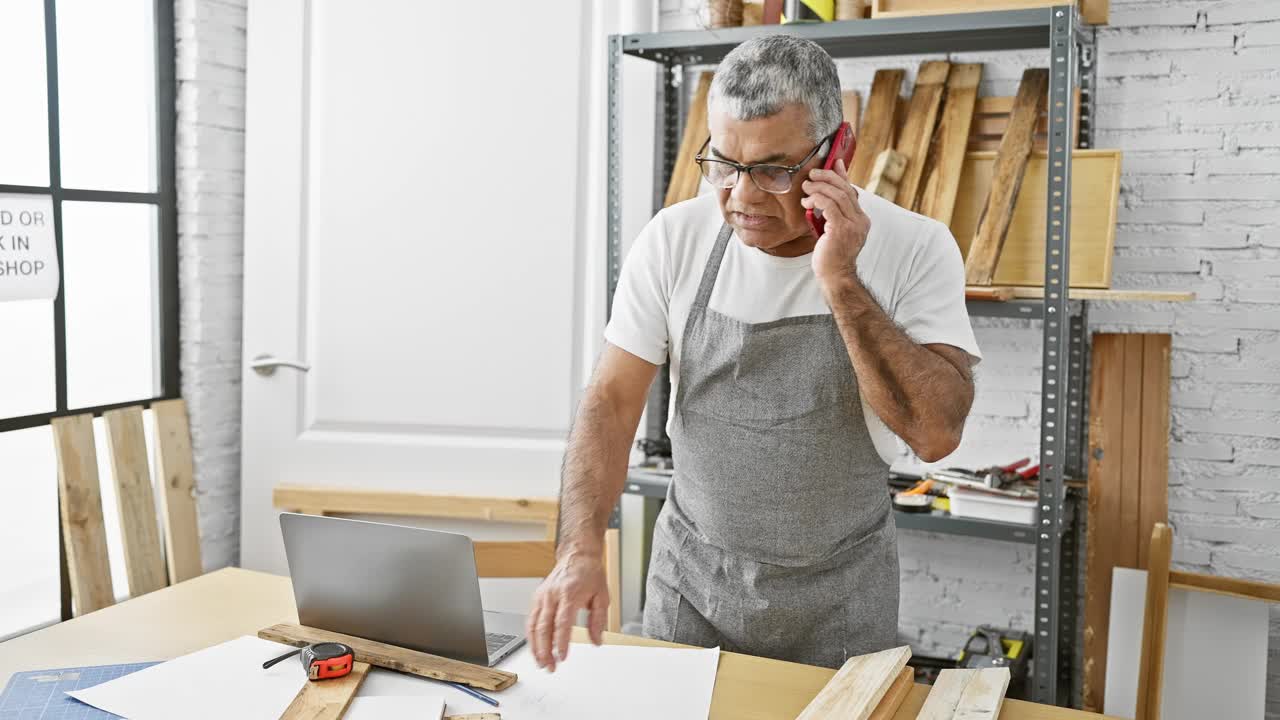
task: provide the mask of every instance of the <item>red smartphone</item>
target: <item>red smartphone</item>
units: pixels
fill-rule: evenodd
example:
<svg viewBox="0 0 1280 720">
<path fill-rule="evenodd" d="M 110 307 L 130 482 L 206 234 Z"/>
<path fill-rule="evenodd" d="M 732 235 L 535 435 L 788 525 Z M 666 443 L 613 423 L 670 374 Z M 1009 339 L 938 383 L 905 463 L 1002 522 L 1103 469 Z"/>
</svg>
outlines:
<svg viewBox="0 0 1280 720">
<path fill-rule="evenodd" d="M 831 148 L 821 167 L 828 170 L 834 169 L 837 160 L 841 158 L 847 171 L 856 147 L 856 140 L 850 122 L 843 122 L 837 130 L 832 142 Z M 823 233 L 825 228 L 825 220 L 822 216 L 821 210 L 814 208 L 806 211 L 806 217 L 816 237 L 820 237 Z"/>
</svg>

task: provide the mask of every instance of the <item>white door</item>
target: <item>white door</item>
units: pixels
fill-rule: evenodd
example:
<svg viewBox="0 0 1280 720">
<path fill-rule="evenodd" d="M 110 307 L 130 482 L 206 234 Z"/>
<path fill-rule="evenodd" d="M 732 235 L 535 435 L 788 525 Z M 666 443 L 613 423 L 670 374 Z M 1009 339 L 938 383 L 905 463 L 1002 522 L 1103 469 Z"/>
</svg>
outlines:
<svg viewBox="0 0 1280 720">
<path fill-rule="evenodd" d="M 349 486 L 497 496 L 554 496 L 567 426 L 584 376 L 584 336 L 603 306 L 586 296 L 586 244 L 602 237 L 583 230 L 598 211 L 584 212 L 583 168 L 591 161 L 581 138 L 588 128 L 594 32 L 591 1 L 428 4 L 417 0 L 274 0 L 249 4 L 243 408 L 242 565 L 280 573 L 286 571 L 271 490 L 279 483 Z M 309 365 L 306 371 L 283 367 L 266 377 L 247 368 L 261 354 Z"/>
</svg>

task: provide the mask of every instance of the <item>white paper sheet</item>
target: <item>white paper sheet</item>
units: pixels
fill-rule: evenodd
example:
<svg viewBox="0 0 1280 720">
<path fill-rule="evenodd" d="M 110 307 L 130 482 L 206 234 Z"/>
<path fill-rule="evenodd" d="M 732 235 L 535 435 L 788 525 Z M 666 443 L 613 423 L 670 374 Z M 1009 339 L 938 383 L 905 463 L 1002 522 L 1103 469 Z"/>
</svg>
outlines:
<svg viewBox="0 0 1280 720">
<path fill-rule="evenodd" d="M 1164 720 L 1203 720 L 1207 718 L 1262 718 L 1265 713 L 1269 612 L 1267 603 L 1209 593 L 1171 588 L 1169 592 L 1160 717 Z M 1110 716 L 1133 719 L 1136 709 L 1137 680 L 1144 622 L 1146 571 L 1116 567 L 1113 574 L 1105 681 L 1104 712 Z"/>
<path fill-rule="evenodd" d="M 286 646 L 250 636 L 244 636 L 125 676 L 88 689 L 68 692 L 73 698 L 131 720 L 226 720 L 230 718 L 277 720 L 307 680 L 297 659 L 286 660 L 267 670 L 262 669 L 262 663 L 290 649 Z"/>
<path fill-rule="evenodd" d="M 519 682 L 504 691 L 487 693 L 501 703 L 496 709 L 451 687 L 403 674 L 377 670 L 367 677 L 360 696 L 431 694 L 444 694 L 448 714 L 499 712 L 504 720 L 597 720 L 605 716 L 610 720 L 706 720 L 709 713 L 719 656 L 719 649 L 677 649 L 613 645 L 597 646 L 574 643 L 567 659 L 553 674 L 538 669 L 527 645 L 502 663 L 499 668 L 519 674 Z"/>
<path fill-rule="evenodd" d="M 352 702 L 343 716 L 343 720 L 440 720 L 443 716 L 446 701 L 441 696 L 397 696 L 363 697 L 358 695 Z"/>
</svg>

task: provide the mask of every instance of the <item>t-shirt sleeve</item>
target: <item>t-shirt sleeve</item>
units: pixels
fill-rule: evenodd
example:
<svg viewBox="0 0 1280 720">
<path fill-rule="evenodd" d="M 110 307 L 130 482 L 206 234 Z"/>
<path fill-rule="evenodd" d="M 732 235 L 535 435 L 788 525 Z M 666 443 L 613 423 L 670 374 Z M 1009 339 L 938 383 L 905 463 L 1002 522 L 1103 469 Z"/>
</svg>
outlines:
<svg viewBox="0 0 1280 720">
<path fill-rule="evenodd" d="M 612 314 L 605 330 L 605 339 L 612 344 L 655 365 L 666 363 L 669 343 L 668 312 L 671 284 L 671 273 L 663 215 L 659 213 L 647 223 L 634 242 L 623 265 L 613 301 Z"/>
<path fill-rule="evenodd" d="M 981 357 L 964 300 L 965 294 L 964 264 L 956 242 L 950 231 L 940 224 L 932 224 L 928 237 L 922 240 L 912 261 L 901 297 L 896 304 L 893 318 L 916 343 L 923 344 L 947 344 L 964 350 L 977 362 Z"/>
</svg>

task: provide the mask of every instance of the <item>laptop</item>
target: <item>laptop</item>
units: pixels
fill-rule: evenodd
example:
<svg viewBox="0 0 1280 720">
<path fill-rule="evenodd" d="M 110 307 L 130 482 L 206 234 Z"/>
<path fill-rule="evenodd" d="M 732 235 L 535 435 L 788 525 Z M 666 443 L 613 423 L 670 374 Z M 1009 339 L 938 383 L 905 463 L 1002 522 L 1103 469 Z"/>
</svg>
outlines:
<svg viewBox="0 0 1280 720">
<path fill-rule="evenodd" d="M 514 614 L 483 611 L 472 541 L 467 535 L 383 523 L 283 512 L 280 522 L 300 622 L 304 625 L 404 647 L 485 666 L 494 666 L 525 642 L 525 616 Z"/>
</svg>

